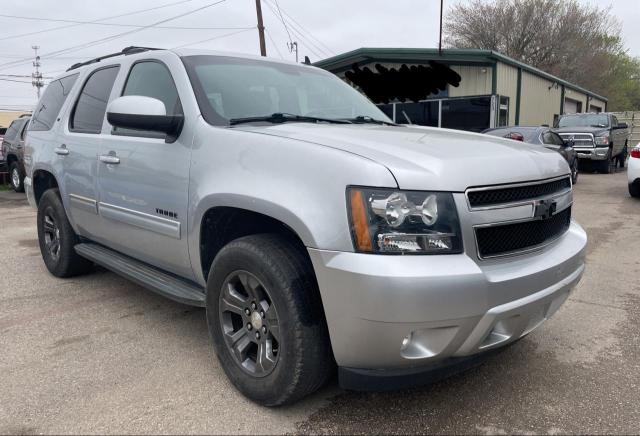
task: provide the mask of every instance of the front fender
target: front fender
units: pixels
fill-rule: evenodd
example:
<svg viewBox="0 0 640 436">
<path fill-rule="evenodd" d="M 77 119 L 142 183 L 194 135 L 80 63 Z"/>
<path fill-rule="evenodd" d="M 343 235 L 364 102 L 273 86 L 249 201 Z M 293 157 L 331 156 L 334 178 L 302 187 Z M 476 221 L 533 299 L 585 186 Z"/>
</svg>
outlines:
<svg viewBox="0 0 640 436">
<path fill-rule="evenodd" d="M 202 219 L 207 211 L 216 207 L 233 207 L 259 213 L 278 220 L 293 230 L 307 247 L 335 251 L 353 251 L 346 204 L 346 187 L 352 185 L 396 188 L 397 184 L 394 177 L 386 167 L 371 160 L 341 150 L 288 138 L 284 138 L 228 128 L 213 127 L 203 122 L 197 129 L 192 154 L 189 196 L 189 251 L 194 272 L 199 281 L 205 282 L 200 266 L 200 236 Z"/>
</svg>

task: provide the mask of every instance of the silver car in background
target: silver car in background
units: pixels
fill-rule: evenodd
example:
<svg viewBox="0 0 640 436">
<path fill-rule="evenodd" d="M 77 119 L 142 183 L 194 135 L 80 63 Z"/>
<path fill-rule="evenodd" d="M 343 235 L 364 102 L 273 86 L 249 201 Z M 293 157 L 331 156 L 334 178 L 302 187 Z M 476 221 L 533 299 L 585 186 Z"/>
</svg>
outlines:
<svg viewBox="0 0 640 436">
<path fill-rule="evenodd" d="M 333 75 L 313 67 L 242 55 L 190 50 L 152 50 L 135 47 L 73 67 L 49 85 L 35 111 L 27 139 L 25 185 L 30 203 L 38 209 L 38 233 L 43 260 L 51 273 L 61 278 L 88 272 L 95 262 L 176 301 L 206 308 L 209 331 L 221 365 L 233 384 L 251 400 L 271 406 L 294 402 L 322 386 L 337 367 L 341 386 L 352 389 L 400 388 L 425 381 L 433 369 L 467 364 L 532 332 L 557 311 L 584 273 L 586 233 L 571 217 L 573 193 L 569 166 L 558 153 L 504 139 L 462 132 L 395 125 L 366 98 Z"/>
</svg>

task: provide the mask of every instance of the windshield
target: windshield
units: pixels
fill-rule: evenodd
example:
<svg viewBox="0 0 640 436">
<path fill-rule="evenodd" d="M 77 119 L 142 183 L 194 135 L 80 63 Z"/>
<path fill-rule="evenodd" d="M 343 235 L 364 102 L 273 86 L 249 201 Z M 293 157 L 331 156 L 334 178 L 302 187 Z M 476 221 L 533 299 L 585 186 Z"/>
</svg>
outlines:
<svg viewBox="0 0 640 436">
<path fill-rule="evenodd" d="M 609 125 L 608 116 L 600 114 L 590 114 L 588 115 L 580 115 L 564 116 L 560 118 L 558 125 L 559 128 L 566 127 L 608 127 Z"/>
<path fill-rule="evenodd" d="M 203 55 L 183 57 L 183 61 L 186 67 L 201 110 L 206 121 L 214 125 L 230 125 L 229 120 L 253 117 L 266 117 L 276 113 L 331 119 L 348 119 L 363 116 L 391 123 L 391 120 L 363 95 L 331 73 L 307 67 L 295 65 L 249 59 Z"/>
</svg>

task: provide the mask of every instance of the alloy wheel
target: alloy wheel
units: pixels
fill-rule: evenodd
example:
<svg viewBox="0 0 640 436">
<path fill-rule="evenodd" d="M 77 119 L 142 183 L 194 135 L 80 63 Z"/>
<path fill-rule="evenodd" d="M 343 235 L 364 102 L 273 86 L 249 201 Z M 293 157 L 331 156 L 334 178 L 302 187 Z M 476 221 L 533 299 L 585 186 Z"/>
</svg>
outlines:
<svg viewBox="0 0 640 436">
<path fill-rule="evenodd" d="M 60 254 L 60 231 L 58 227 L 55 219 L 51 214 L 47 213 L 44 217 L 44 230 L 45 246 L 48 253 L 54 260 L 57 260 Z"/>
<path fill-rule="evenodd" d="M 229 275 L 225 281 L 219 299 L 219 318 L 225 343 L 237 364 L 246 372 L 255 377 L 264 377 L 270 374 L 276 366 L 280 352 L 280 335 L 278 315 L 272 299 L 266 287 L 252 274 L 246 271 L 236 271 Z"/>
<path fill-rule="evenodd" d="M 12 185 L 16 190 L 20 185 L 20 175 L 18 169 L 14 167 L 11 173 L 11 177 Z"/>
</svg>

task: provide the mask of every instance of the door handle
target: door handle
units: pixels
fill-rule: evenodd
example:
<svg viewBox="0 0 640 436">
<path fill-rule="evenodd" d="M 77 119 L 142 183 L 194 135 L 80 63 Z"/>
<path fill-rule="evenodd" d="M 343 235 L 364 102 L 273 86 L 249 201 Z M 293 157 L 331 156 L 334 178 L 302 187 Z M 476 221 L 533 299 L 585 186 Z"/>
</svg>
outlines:
<svg viewBox="0 0 640 436">
<path fill-rule="evenodd" d="M 63 143 L 60 147 L 56 147 L 54 150 L 55 153 L 59 155 L 65 156 L 69 154 L 69 150 L 68 150 L 66 145 L 64 144 Z"/>
<path fill-rule="evenodd" d="M 100 161 L 106 164 L 119 164 L 121 159 L 117 157 L 114 152 L 110 152 L 109 154 L 105 155 L 100 155 L 99 158 Z"/>
</svg>

